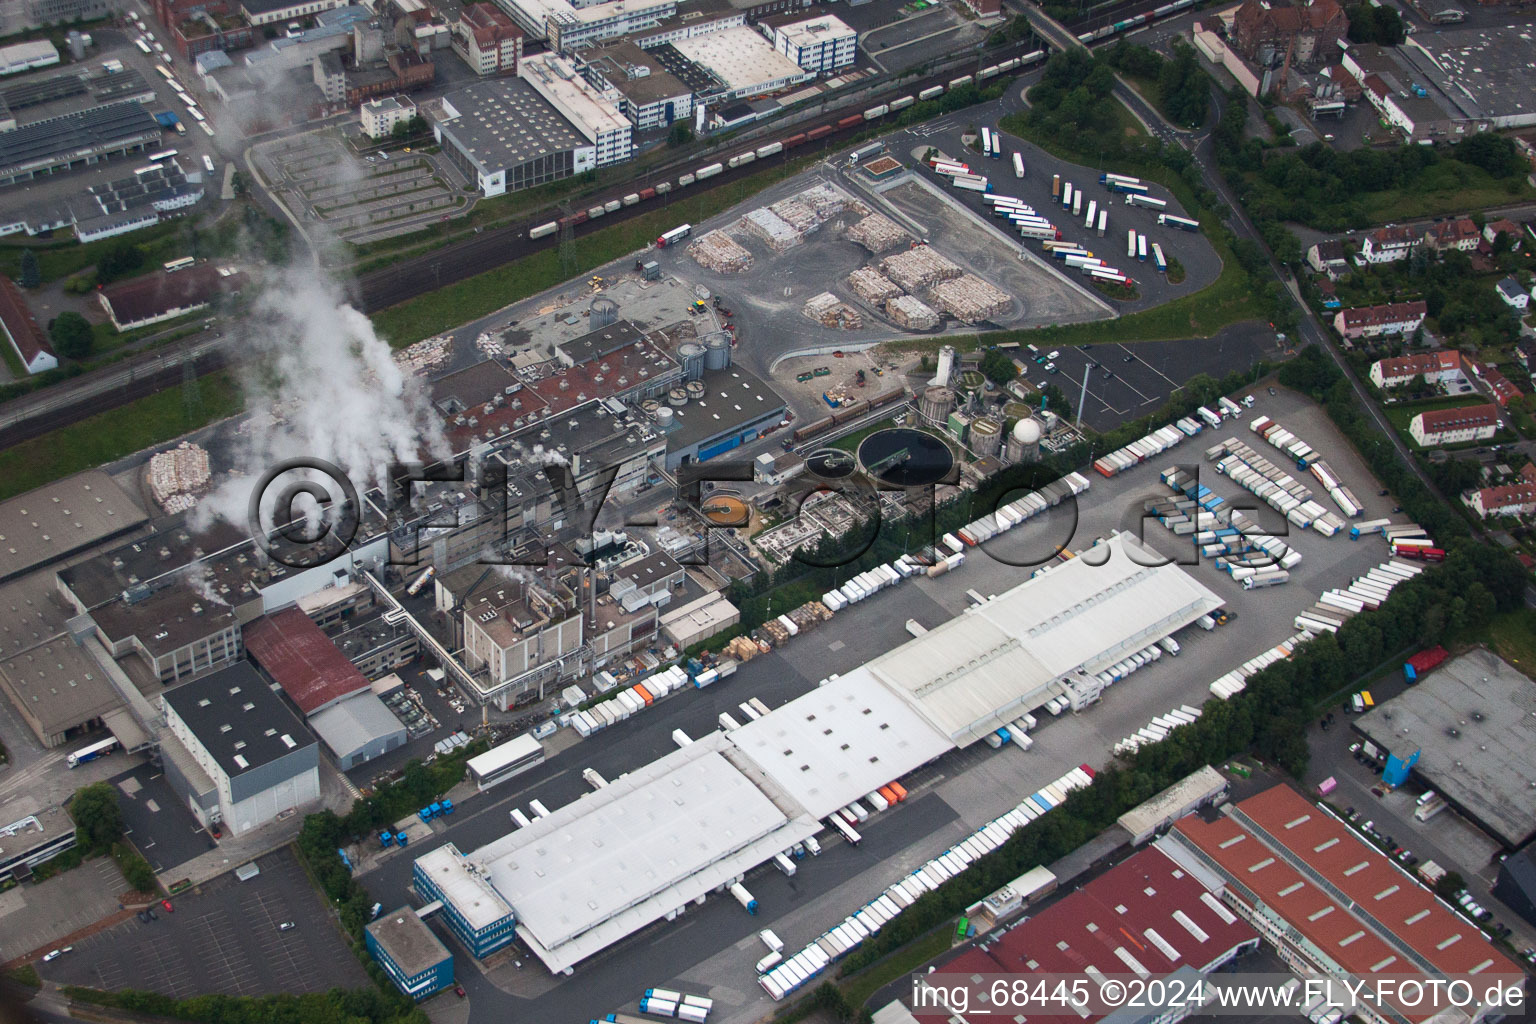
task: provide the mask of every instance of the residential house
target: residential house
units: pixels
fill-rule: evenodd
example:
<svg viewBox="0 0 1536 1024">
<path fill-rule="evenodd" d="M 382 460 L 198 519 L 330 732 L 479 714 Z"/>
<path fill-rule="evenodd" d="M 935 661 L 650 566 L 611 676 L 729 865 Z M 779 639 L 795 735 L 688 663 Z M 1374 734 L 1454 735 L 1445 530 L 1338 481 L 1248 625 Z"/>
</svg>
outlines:
<svg viewBox="0 0 1536 1024">
<path fill-rule="evenodd" d="M 1511 277 L 1506 277 L 1497 283 L 1496 290 L 1503 301 L 1514 310 L 1523 312 L 1528 306 L 1531 296 L 1527 291 L 1518 281 Z"/>
<path fill-rule="evenodd" d="M 1418 329 L 1427 314 L 1427 308 L 1424 300 L 1404 303 L 1395 303 L 1377 306 L 1345 309 L 1339 311 L 1334 318 L 1335 329 L 1346 339 L 1372 338 L 1390 335 L 1407 335 Z"/>
<path fill-rule="evenodd" d="M 8 276 L 0 275 L 0 329 L 13 349 L 20 358 L 28 373 L 33 374 L 57 368 L 58 361 L 19 287 Z"/>
<path fill-rule="evenodd" d="M 1529 340 L 1520 340 L 1514 347 L 1515 356 L 1520 365 L 1529 371 L 1536 367 L 1536 347 L 1536 343 Z"/>
<path fill-rule="evenodd" d="M 1340 273 L 1348 270 L 1349 262 L 1342 240 L 1332 239 L 1315 244 L 1308 249 L 1306 255 L 1307 264 L 1315 271 L 1335 277 Z"/>
<path fill-rule="evenodd" d="M 1470 492 L 1463 500 L 1481 519 L 1499 515 L 1526 516 L 1536 510 L 1536 485 L 1523 483 L 1484 488 Z"/>
<path fill-rule="evenodd" d="M 1519 225 L 1507 218 L 1502 218 L 1485 223 L 1482 233 L 1484 240 L 1491 245 L 1495 242 L 1499 234 L 1506 234 L 1510 243 L 1511 251 L 1519 251 L 1523 242 L 1523 234 Z"/>
<path fill-rule="evenodd" d="M 1337 289 L 1333 281 L 1326 277 L 1318 279 L 1315 283 L 1321 297 L 1321 304 L 1325 309 L 1337 310 L 1342 307 L 1341 301 L 1337 296 Z"/>
<path fill-rule="evenodd" d="M 1386 263 L 1406 258 L 1414 247 L 1422 241 L 1408 227 L 1392 226 L 1378 229 L 1368 234 L 1362 243 L 1361 255 L 1369 264 Z"/>
<path fill-rule="evenodd" d="M 1407 385 L 1416 377 L 1421 375 L 1432 384 L 1464 376 L 1464 361 L 1460 353 L 1455 351 L 1439 351 L 1385 359 L 1378 361 L 1370 367 L 1369 378 L 1379 390 Z"/>
<path fill-rule="evenodd" d="M 1415 442 L 1423 447 L 1457 444 L 1491 439 L 1497 432 L 1501 423 L 1499 407 L 1491 404 L 1425 411 L 1414 416 L 1410 422 L 1409 431 Z"/>
<path fill-rule="evenodd" d="M 1490 364 L 1474 364 L 1473 369 L 1488 385 L 1497 403 L 1502 407 L 1507 407 L 1510 401 L 1522 397 L 1523 393 L 1498 370 Z"/>
<path fill-rule="evenodd" d="M 1476 249 L 1482 237 L 1482 233 L 1470 218 L 1455 218 L 1430 225 L 1424 236 L 1424 242 L 1436 251 L 1447 251 L 1452 250 L 1471 251 Z"/>
</svg>

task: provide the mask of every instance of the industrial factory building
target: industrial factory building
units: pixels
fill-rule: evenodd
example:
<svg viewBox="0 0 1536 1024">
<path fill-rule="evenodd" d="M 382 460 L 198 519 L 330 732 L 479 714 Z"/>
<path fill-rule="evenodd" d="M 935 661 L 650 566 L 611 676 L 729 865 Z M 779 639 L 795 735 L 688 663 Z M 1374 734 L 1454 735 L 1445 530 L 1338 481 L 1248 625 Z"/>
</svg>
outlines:
<svg viewBox="0 0 1536 1024">
<path fill-rule="evenodd" d="M 1215 595 L 1174 564 L 1150 566 L 1136 541 L 1119 533 L 1104 543 L 1105 558 L 1062 563 L 882 656 L 729 733 L 713 732 L 466 856 L 447 846 L 417 860 L 416 880 L 423 897 L 443 900 L 448 919 L 473 948 L 498 948 L 517 936 L 553 971 L 562 972 L 658 920 L 669 919 L 822 828 L 819 818 L 1062 695 L 1080 707 L 1097 698 L 1096 669 L 1185 626 L 1221 605 Z"/>
<path fill-rule="evenodd" d="M 704 462 L 757 439 L 765 431 L 781 423 L 786 409 L 785 400 L 759 377 L 740 367 L 728 366 L 719 370 L 707 371 L 695 382 L 704 386 L 687 392 L 692 400 L 672 409 L 672 430 L 667 435 L 666 467 L 671 471 L 688 462 Z"/>
<path fill-rule="evenodd" d="M 0 134 L 0 185 L 9 185 L 41 175 L 49 175 L 81 166 L 96 164 L 110 157 L 124 155 L 159 145 L 163 129 L 145 106 L 135 100 L 107 104 L 30 123 Z"/>
<path fill-rule="evenodd" d="M 596 166 L 600 168 L 629 160 L 633 154 L 631 123 L 620 111 L 616 103 L 606 98 L 584 79 L 571 62 L 555 54 L 547 53 L 522 59 L 516 73 L 552 106 L 594 147 Z"/>
<path fill-rule="evenodd" d="M 569 177 L 596 168 L 596 149 L 556 108 L 521 77 L 483 81 L 446 95 L 440 102 L 441 112 L 431 117 L 434 134 L 448 160 L 487 198 Z"/>
</svg>

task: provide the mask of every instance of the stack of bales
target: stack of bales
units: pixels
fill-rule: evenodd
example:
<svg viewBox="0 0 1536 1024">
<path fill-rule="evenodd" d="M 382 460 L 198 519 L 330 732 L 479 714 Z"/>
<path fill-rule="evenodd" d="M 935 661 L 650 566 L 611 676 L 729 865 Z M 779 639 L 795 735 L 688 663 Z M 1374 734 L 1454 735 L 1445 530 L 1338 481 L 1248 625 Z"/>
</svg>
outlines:
<svg viewBox="0 0 1536 1024">
<path fill-rule="evenodd" d="M 754 262 L 751 254 L 722 231 L 716 230 L 706 234 L 692 243 L 688 249 L 689 255 L 704 268 L 725 274 L 746 272 Z"/>
<path fill-rule="evenodd" d="M 877 254 L 909 243 L 910 237 L 907 233 L 887 217 L 877 213 L 866 217 L 848 230 L 847 238 L 866 248 L 872 253 Z"/>
<path fill-rule="evenodd" d="M 882 304 L 903 294 L 899 287 L 871 267 L 859 267 L 848 276 L 848 284 L 860 299 L 878 308 Z"/>
<path fill-rule="evenodd" d="M 451 336 L 441 335 L 421 341 L 393 354 L 393 358 L 399 368 L 407 374 L 416 373 L 430 373 L 447 361 L 451 346 Z"/>
<path fill-rule="evenodd" d="M 770 205 L 769 210 L 803 234 L 812 233 L 820 227 L 821 220 L 812 206 L 798 198 L 792 197 Z"/>
<path fill-rule="evenodd" d="M 880 266 L 886 277 L 908 292 L 914 292 L 961 276 L 963 272 L 960 267 L 925 245 L 882 259 Z"/>
<path fill-rule="evenodd" d="M 859 329 L 863 326 L 862 315 L 830 292 L 824 292 L 807 301 L 803 309 L 804 315 L 826 327 L 847 330 Z"/>
<path fill-rule="evenodd" d="M 804 232 L 768 208 L 756 208 L 742 217 L 740 225 L 766 242 L 774 252 L 783 252 L 804 242 Z"/>
<path fill-rule="evenodd" d="M 199 446 L 188 442 L 182 442 L 176 448 L 154 455 L 149 462 L 149 482 L 152 495 L 157 503 L 168 513 L 173 514 L 191 509 L 196 505 L 198 496 L 207 489 L 211 476 L 208 452 Z"/>
<path fill-rule="evenodd" d="M 1007 312 L 1011 305 L 1011 299 L 1007 294 L 979 277 L 967 273 L 951 280 L 945 280 L 933 285 L 932 295 L 941 307 L 964 323 L 976 323 L 993 319 Z"/>
<path fill-rule="evenodd" d="M 887 301 L 885 305 L 886 316 L 898 326 L 913 330 L 930 330 L 939 326 L 939 318 L 936 312 L 921 300 L 909 295 L 900 295 Z"/>
<path fill-rule="evenodd" d="M 800 192 L 795 198 L 809 205 L 814 211 L 818 219 L 823 223 L 841 214 L 846 209 L 851 208 L 862 212 L 864 207 L 850 201 L 846 195 L 824 183 Z"/>
</svg>

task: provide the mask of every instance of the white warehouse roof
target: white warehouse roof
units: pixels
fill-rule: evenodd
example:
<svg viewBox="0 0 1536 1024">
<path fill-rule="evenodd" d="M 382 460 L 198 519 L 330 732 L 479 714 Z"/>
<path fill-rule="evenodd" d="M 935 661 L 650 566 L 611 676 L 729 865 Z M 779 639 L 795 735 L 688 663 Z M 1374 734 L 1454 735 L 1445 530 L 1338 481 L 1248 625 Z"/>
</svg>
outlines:
<svg viewBox="0 0 1536 1024">
<path fill-rule="evenodd" d="M 910 700 L 939 731 L 962 748 L 1061 692 L 1059 682 L 1079 672 L 1094 673 L 1198 619 L 1223 604 L 1218 597 L 1175 564 L 1147 565 L 1160 559 L 1126 535 L 1119 534 L 984 604 L 968 608 L 964 613 L 868 663 L 873 676 Z"/>
<path fill-rule="evenodd" d="M 724 755 L 733 752 L 722 733 L 715 732 L 640 768 L 477 851 L 471 858 L 517 914 L 519 935 L 553 972 L 562 971 L 742 874 L 819 831 L 821 824 L 784 799 L 782 808 L 769 795 L 773 788 L 767 780 L 753 781 Z"/>
<path fill-rule="evenodd" d="M 899 696 L 881 684 L 862 667 L 804 695 L 729 734 L 730 740 L 815 818 L 822 818 L 950 750 L 954 745 Z"/>
</svg>

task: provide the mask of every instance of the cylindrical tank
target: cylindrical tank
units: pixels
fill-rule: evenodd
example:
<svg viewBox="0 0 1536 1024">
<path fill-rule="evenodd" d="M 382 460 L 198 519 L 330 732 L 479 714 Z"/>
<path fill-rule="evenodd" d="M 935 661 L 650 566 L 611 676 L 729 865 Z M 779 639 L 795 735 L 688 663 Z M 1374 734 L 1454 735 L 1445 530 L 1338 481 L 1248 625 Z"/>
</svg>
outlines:
<svg viewBox="0 0 1536 1024">
<path fill-rule="evenodd" d="M 669 389 L 667 396 L 667 401 L 670 406 L 680 407 L 686 405 L 689 397 L 688 392 L 681 386 Z"/>
<path fill-rule="evenodd" d="M 728 368 L 731 363 L 731 348 L 729 338 L 722 334 L 716 334 L 709 337 L 705 342 L 705 368 L 709 370 L 722 370 Z"/>
<path fill-rule="evenodd" d="M 932 424 L 943 424 L 955 407 L 956 396 L 954 391 L 947 387 L 934 387 L 926 388 L 919 401 L 918 412 L 923 419 Z"/>
<path fill-rule="evenodd" d="M 980 417 L 971 423 L 970 434 L 970 444 L 973 451 L 978 457 L 997 456 L 1000 452 L 1002 446 L 1003 424 L 993 417 Z"/>
<path fill-rule="evenodd" d="M 690 380 L 684 385 L 689 399 L 695 401 L 703 398 L 705 394 L 706 389 L 702 380 Z"/>
<path fill-rule="evenodd" d="M 589 330 L 597 330 L 614 324 L 619 319 L 619 306 L 612 298 L 601 294 L 593 299 L 589 308 Z"/>
<path fill-rule="evenodd" d="M 661 407 L 656 411 L 655 421 L 659 428 L 668 428 L 674 423 L 674 413 L 671 407 Z"/>
<path fill-rule="evenodd" d="M 654 421 L 658 418 L 658 414 L 660 409 L 660 405 L 658 401 L 654 399 L 646 399 L 641 404 L 642 413 L 648 418 Z"/>
<path fill-rule="evenodd" d="M 1031 418 L 1024 418 L 1017 422 L 1008 438 L 1005 455 L 1008 461 L 1014 463 L 1038 461 L 1042 431 L 1039 423 Z"/>
<path fill-rule="evenodd" d="M 679 347 L 678 354 L 682 367 L 685 379 L 691 381 L 700 379 L 706 367 L 706 350 L 704 346 L 694 342 L 686 342 Z"/>
<path fill-rule="evenodd" d="M 1059 416 L 1055 413 L 1047 409 L 1042 409 L 1039 414 L 1042 429 L 1046 434 L 1055 429 L 1059 422 Z"/>
</svg>

